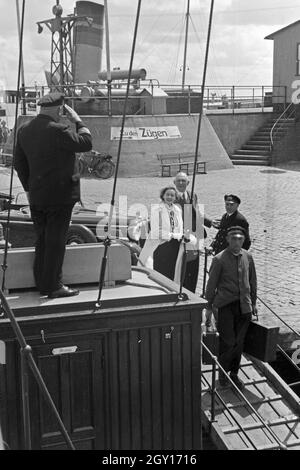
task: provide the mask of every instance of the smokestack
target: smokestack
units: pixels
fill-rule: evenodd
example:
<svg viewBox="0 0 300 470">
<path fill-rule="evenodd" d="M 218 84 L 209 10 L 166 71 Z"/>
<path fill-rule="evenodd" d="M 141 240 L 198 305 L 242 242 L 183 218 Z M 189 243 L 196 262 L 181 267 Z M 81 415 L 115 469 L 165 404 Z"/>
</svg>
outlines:
<svg viewBox="0 0 300 470">
<path fill-rule="evenodd" d="M 90 27 L 83 21 L 78 21 L 74 28 L 74 75 L 75 83 L 85 83 L 89 80 L 97 80 L 98 74 L 101 69 L 103 42 L 103 28 L 104 6 L 90 1 L 76 1 L 76 12 L 77 16 L 86 16 L 93 19 L 93 23 Z"/>
</svg>

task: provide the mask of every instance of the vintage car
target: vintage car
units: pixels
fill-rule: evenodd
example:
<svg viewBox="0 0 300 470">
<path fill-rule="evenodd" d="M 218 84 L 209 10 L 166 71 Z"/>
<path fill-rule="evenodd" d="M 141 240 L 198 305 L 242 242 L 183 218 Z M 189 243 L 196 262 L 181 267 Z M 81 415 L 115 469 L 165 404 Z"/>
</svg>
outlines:
<svg viewBox="0 0 300 470">
<path fill-rule="evenodd" d="M 34 246 L 36 238 L 31 218 L 29 205 L 25 199 L 18 196 L 16 198 L 12 197 L 10 202 L 9 195 L 0 193 L 0 222 L 6 234 L 9 204 L 10 204 L 10 217 L 8 235 L 8 240 L 11 246 L 15 248 L 30 246 Z M 73 211 L 71 222 L 67 235 L 67 244 L 75 244 L 103 242 L 107 238 L 108 226 L 108 215 L 107 211 L 100 211 L 87 208 L 81 204 L 76 204 Z M 125 245 L 131 251 L 131 260 L 133 265 L 137 265 L 137 258 L 141 249 L 138 242 L 134 241 L 129 235 L 128 226 L 134 223 L 134 218 L 118 216 L 112 218 L 110 237 L 113 243 L 117 241 Z"/>
</svg>

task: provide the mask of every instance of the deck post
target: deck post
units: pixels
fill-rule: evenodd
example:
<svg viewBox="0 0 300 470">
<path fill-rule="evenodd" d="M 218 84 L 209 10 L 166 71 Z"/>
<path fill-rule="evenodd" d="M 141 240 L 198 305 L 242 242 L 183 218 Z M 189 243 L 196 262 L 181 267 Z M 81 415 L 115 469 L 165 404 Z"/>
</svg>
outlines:
<svg viewBox="0 0 300 470">
<path fill-rule="evenodd" d="M 23 417 L 24 439 L 24 445 L 26 450 L 31 450 L 31 433 L 30 418 L 29 395 L 29 379 L 28 375 L 29 369 L 27 360 L 29 355 L 32 351 L 30 346 L 26 345 L 25 347 L 20 349 L 21 355 L 21 375 L 22 397 L 22 411 Z"/>
<path fill-rule="evenodd" d="M 212 356 L 213 363 L 212 368 L 212 379 L 211 398 L 211 419 L 210 424 L 211 424 L 216 421 L 215 416 L 215 408 L 216 388 L 216 364 L 217 360 L 216 356 Z"/>
</svg>

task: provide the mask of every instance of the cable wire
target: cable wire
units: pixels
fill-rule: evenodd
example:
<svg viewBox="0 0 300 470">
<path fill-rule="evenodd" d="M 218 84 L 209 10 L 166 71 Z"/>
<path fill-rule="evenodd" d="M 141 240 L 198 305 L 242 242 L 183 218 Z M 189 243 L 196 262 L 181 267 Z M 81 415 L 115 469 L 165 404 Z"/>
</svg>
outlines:
<svg viewBox="0 0 300 470">
<path fill-rule="evenodd" d="M 136 43 L 139 21 L 141 6 L 141 0 L 138 0 L 138 3 L 136 17 L 133 40 L 130 62 L 126 93 L 123 112 L 121 128 L 117 156 L 117 160 L 115 170 L 113 189 L 112 194 L 109 214 L 108 221 L 108 228 L 107 237 L 104 243 L 104 254 L 101 262 L 101 266 L 99 280 L 99 286 L 98 297 L 96 303 L 96 307 L 99 308 L 100 306 L 100 302 L 104 281 L 107 261 L 107 257 L 108 249 L 111 243 L 110 236 L 112 219 L 115 203 L 116 188 L 117 184 L 118 174 L 120 162 L 121 152 L 123 140 L 124 129 L 126 117 L 126 111 L 128 100 L 130 88 L 130 82 L 132 73 L 134 56 L 135 52 Z"/>
<path fill-rule="evenodd" d="M 5 232 L 5 245 L 3 258 L 3 262 L 1 266 L 3 271 L 2 286 L 2 291 L 6 290 L 5 289 L 5 285 L 7 265 L 8 249 L 8 237 L 10 221 L 11 213 L 12 196 L 13 188 L 14 169 L 15 159 L 15 152 L 17 132 L 17 123 L 19 107 L 20 99 L 20 88 L 21 78 L 23 51 L 23 37 L 24 29 L 25 7 L 25 0 L 23 0 L 22 4 L 21 21 L 20 31 L 19 46 L 19 60 L 18 67 L 17 90 L 16 104 L 15 115 L 14 132 L 13 141 L 13 151 L 11 167 L 10 181 L 9 198 L 9 202 L 7 216 L 7 222 Z"/>
</svg>

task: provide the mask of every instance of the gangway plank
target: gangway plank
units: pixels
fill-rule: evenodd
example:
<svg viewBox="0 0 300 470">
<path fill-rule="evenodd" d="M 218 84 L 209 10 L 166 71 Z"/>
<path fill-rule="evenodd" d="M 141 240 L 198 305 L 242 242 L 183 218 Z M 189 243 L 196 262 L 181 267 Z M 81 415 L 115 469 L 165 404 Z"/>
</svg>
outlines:
<svg viewBox="0 0 300 470">
<path fill-rule="evenodd" d="M 272 368 L 269 364 L 257 360 L 244 354 L 239 375 L 245 386 L 243 394 L 263 420 L 263 424 L 243 400 L 242 396 L 229 385 L 225 387 L 220 387 L 217 381 L 215 408 L 215 420 L 211 423 L 211 403 L 212 365 L 203 365 L 202 374 L 202 413 L 203 425 L 218 448 L 230 450 L 266 450 L 279 449 L 280 445 L 268 430 L 268 428 L 274 432 L 280 442 L 289 450 L 300 449 L 300 399 Z M 264 422 L 268 427 L 264 426 Z"/>
</svg>

